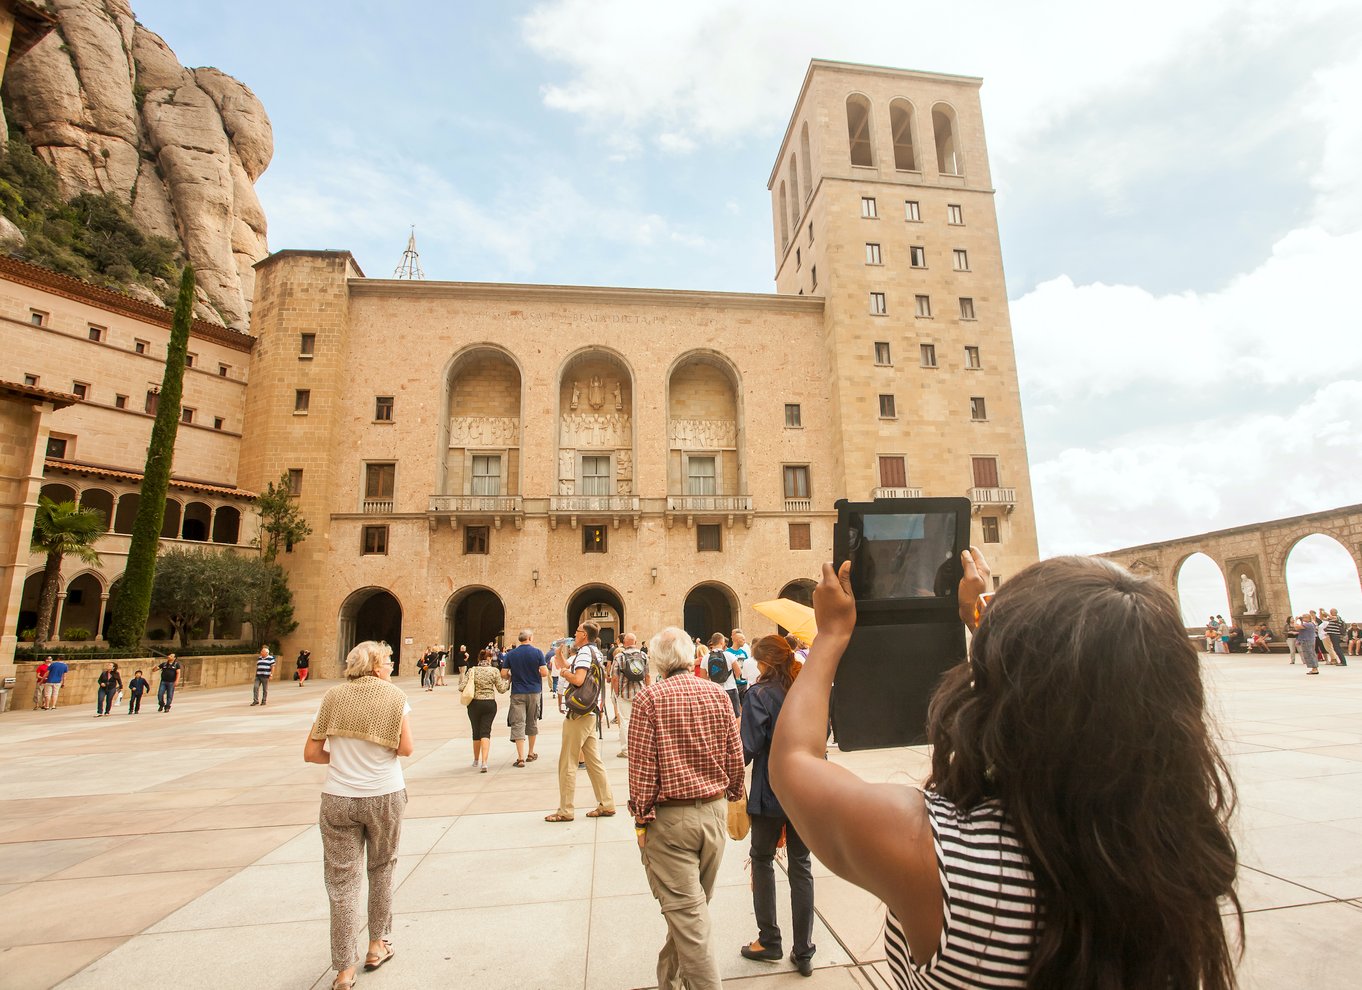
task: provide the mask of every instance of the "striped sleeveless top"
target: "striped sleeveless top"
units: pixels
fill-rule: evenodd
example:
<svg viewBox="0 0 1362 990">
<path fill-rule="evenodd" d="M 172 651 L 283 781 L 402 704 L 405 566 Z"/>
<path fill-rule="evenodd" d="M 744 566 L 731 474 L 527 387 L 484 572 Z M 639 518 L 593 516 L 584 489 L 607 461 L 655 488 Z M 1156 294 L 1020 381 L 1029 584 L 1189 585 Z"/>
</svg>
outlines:
<svg viewBox="0 0 1362 990">
<path fill-rule="evenodd" d="M 966 813 L 932 791 L 923 792 L 932 831 L 943 897 L 943 929 L 935 956 L 919 965 L 912 960 L 900 923 L 891 910 L 886 919 L 885 945 L 888 964 L 901 990 L 957 990 L 961 988 L 1025 988 L 1039 922 L 1038 901 L 1029 857 L 997 802 L 989 801 Z"/>
</svg>

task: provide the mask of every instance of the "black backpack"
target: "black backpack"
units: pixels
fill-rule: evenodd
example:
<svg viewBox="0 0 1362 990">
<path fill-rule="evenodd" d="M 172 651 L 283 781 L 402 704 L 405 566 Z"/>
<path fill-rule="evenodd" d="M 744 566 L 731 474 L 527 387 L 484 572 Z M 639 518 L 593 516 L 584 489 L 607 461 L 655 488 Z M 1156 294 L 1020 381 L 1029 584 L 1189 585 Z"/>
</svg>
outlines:
<svg viewBox="0 0 1362 990">
<path fill-rule="evenodd" d="M 619 670 L 623 679 L 633 683 L 640 683 L 646 679 L 648 659 L 640 650 L 632 649 L 622 652 L 619 658 Z"/>
<path fill-rule="evenodd" d="M 593 646 L 588 646 L 592 656 L 592 663 L 587 675 L 580 686 L 569 686 L 564 695 L 564 704 L 567 711 L 567 717 L 572 718 L 597 711 L 604 691 L 605 675 L 599 651 Z"/>
<path fill-rule="evenodd" d="M 726 652 L 711 650 L 707 662 L 707 674 L 710 681 L 722 685 L 732 673 L 729 659 Z"/>
</svg>

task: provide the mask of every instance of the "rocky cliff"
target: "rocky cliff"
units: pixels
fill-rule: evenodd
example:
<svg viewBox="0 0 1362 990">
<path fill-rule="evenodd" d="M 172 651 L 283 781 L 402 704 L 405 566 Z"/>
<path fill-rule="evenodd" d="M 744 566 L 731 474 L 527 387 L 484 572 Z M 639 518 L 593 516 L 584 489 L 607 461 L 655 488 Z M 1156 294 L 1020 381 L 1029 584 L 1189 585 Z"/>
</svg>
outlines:
<svg viewBox="0 0 1362 990">
<path fill-rule="evenodd" d="M 6 117 L 21 129 L 34 150 L 54 167 L 67 197 L 88 191 L 113 194 L 129 202 L 134 220 L 145 232 L 176 239 L 195 268 L 202 292 L 226 326 L 247 328 L 254 281 L 253 265 L 267 254 L 266 219 L 252 185 L 268 165 L 273 153 L 272 127 L 261 103 L 245 85 L 214 68 L 185 69 L 162 38 L 137 23 L 126 0 L 48 0 L 48 9 L 58 18 L 59 27 L 7 68 L 2 92 Z"/>
</svg>

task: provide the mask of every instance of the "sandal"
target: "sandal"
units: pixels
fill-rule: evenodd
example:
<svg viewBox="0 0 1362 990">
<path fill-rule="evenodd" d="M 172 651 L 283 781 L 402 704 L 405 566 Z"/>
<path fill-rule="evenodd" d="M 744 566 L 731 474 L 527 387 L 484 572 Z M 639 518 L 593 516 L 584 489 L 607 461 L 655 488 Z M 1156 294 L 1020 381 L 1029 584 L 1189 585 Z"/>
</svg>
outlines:
<svg viewBox="0 0 1362 990">
<path fill-rule="evenodd" d="M 523 767 L 526 765 L 524 759 L 517 759 L 511 764 L 515 767 Z"/>
<path fill-rule="evenodd" d="M 602 807 L 599 807 L 588 813 L 585 816 L 591 818 L 608 817 L 612 817 L 616 814 L 616 810 L 607 810 Z"/>
<path fill-rule="evenodd" d="M 526 762 L 530 762 L 534 761 L 538 759 L 538 753 L 530 753 L 526 758 Z"/>
<path fill-rule="evenodd" d="M 343 981 L 336 979 L 331 986 L 331 990 L 353 990 L 355 980 L 353 979 Z"/>
<path fill-rule="evenodd" d="M 364 968 L 366 972 L 371 972 L 378 969 L 393 957 L 395 953 L 390 943 L 386 940 L 382 940 L 386 952 L 380 956 L 373 953 L 366 954 Z"/>
<path fill-rule="evenodd" d="M 555 813 L 545 817 L 545 822 L 555 823 L 570 822 L 574 820 L 574 816 L 572 816 Z"/>
</svg>

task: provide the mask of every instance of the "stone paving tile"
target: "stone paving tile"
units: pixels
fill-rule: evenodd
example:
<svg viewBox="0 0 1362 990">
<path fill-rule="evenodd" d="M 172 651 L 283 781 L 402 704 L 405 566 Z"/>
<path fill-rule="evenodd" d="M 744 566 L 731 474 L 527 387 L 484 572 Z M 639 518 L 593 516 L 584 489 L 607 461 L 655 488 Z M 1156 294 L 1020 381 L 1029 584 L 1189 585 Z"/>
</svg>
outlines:
<svg viewBox="0 0 1362 990">
<path fill-rule="evenodd" d="M 44 988 L 56 986 L 63 980 L 83 970 L 127 941 L 126 936 L 13 947 L 0 949 L 0 988 Z"/>
<path fill-rule="evenodd" d="M 1239 969 L 1240 985 L 1251 990 L 1296 987 L 1318 990 L 1350 990 L 1357 986 L 1358 964 L 1358 932 L 1362 930 L 1362 910 L 1348 903 L 1332 902 L 1249 914 L 1245 919 L 1245 957 Z"/>
<path fill-rule="evenodd" d="M 0 883 L 25 883 L 43 879 L 105 852 L 123 841 L 115 837 L 99 836 L 91 838 L 8 843 L 0 844 Z"/>
<path fill-rule="evenodd" d="M 301 825 L 287 825 L 183 832 L 179 830 L 172 835 L 139 836 L 120 842 L 112 848 L 52 875 L 51 879 L 71 879 L 85 877 L 119 877 L 130 874 L 248 866 L 304 829 Z"/>
</svg>

